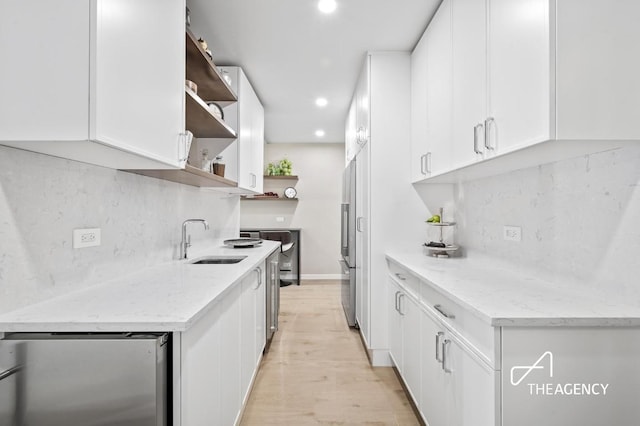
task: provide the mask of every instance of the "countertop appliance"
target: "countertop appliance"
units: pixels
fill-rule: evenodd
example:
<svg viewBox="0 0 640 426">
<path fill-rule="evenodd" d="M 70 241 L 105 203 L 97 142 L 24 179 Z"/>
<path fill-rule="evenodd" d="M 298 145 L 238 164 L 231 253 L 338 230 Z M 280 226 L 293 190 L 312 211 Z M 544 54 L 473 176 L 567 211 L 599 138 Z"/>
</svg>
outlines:
<svg viewBox="0 0 640 426">
<path fill-rule="evenodd" d="M 275 250 L 266 260 L 266 338 L 265 353 L 269 350 L 270 345 L 275 333 L 278 328 L 278 319 L 280 303 L 280 275 L 279 264 L 280 250 Z"/>
<path fill-rule="evenodd" d="M 268 240 L 281 241 L 282 245 L 282 250 L 280 256 L 280 286 L 282 287 L 294 284 L 300 286 L 301 229 L 297 228 L 244 228 L 240 230 L 240 236 L 247 238 L 260 238 Z M 287 233 L 288 237 L 285 241 L 281 237 L 281 233 Z"/>
<path fill-rule="evenodd" d="M 32 425 L 73 426 L 163 426 L 170 424 L 168 376 L 169 335 L 164 333 L 11 333 L 0 340 L 0 424 L 15 426 Z"/>
<path fill-rule="evenodd" d="M 341 289 L 341 299 L 347 322 L 350 327 L 356 327 L 356 264 L 356 163 L 355 159 L 348 164 L 343 173 L 343 185 L 341 211 L 341 252 L 342 258 L 340 262 L 342 272 Z"/>
</svg>

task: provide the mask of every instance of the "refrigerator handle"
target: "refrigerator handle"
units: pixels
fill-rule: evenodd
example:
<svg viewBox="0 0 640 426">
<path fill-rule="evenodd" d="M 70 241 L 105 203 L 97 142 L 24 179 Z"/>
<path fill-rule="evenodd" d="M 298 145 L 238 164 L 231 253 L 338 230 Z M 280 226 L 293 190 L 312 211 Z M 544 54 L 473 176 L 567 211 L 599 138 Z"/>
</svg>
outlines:
<svg viewBox="0 0 640 426">
<path fill-rule="evenodd" d="M 348 240 L 349 218 L 349 204 L 342 204 L 342 216 L 341 239 L 341 246 L 343 254 L 346 254 L 345 251 L 348 250 Z"/>
</svg>

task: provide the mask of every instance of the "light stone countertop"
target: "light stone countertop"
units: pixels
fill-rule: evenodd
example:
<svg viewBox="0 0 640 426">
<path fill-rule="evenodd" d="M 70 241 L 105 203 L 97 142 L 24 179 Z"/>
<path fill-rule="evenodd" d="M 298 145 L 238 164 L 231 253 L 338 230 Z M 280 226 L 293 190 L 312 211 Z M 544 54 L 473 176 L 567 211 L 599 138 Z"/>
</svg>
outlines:
<svg viewBox="0 0 640 426">
<path fill-rule="evenodd" d="M 269 254 L 278 248 L 280 243 L 266 240 L 259 247 L 236 249 L 225 247 L 220 240 L 203 247 L 192 247 L 189 254 L 189 261 L 205 255 L 222 256 L 248 256 L 238 264 L 218 265 L 194 265 L 178 260 L 146 268 L 134 273 L 42 302 L 0 315 L 0 332 L 124 332 L 185 331 L 214 305 L 217 299 L 261 264 Z"/>
<path fill-rule="evenodd" d="M 542 278 L 542 273 L 521 269 L 485 256 L 471 256 L 464 258 L 436 258 L 427 256 L 418 250 L 399 250 L 386 252 L 386 258 L 402 266 L 434 289 L 493 326 L 640 326 L 640 306 L 629 301 L 615 299 L 616 295 L 594 288 L 590 285 L 572 281 L 571 277 L 549 276 Z"/>
</svg>

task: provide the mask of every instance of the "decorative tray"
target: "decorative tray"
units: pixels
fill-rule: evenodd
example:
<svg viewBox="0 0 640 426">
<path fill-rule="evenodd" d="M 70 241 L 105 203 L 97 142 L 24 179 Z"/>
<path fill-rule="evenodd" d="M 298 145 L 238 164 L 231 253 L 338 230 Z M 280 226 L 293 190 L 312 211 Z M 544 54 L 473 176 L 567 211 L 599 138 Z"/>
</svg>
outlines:
<svg viewBox="0 0 640 426">
<path fill-rule="evenodd" d="M 262 244 L 263 240 L 258 238 L 239 238 L 233 239 L 224 240 L 224 245 L 235 248 L 244 248 L 255 247 Z"/>
</svg>

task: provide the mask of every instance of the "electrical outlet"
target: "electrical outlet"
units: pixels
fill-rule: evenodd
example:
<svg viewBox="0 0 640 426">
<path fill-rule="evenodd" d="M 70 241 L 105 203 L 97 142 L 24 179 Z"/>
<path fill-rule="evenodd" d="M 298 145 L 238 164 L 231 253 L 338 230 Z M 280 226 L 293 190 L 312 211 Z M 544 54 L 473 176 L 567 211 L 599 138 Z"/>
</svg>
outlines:
<svg viewBox="0 0 640 426">
<path fill-rule="evenodd" d="M 83 248 L 95 246 L 100 246 L 101 242 L 101 228 L 89 228 L 87 229 L 77 229 L 73 230 L 73 248 Z"/>
<path fill-rule="evenodd" d="M 522 238 L 522 231 L 521 227 L 517 226 L 504 226 L 503 229 L 503 238 L 505 241 L 509 241 L 520 242 Z"/>
<path fill-rule="evenodd" d="M 276 217 L 276 222 L 280 222 L 281 223 L 285 221 L 285 218 L 283 217 Z"/>
</svg>

